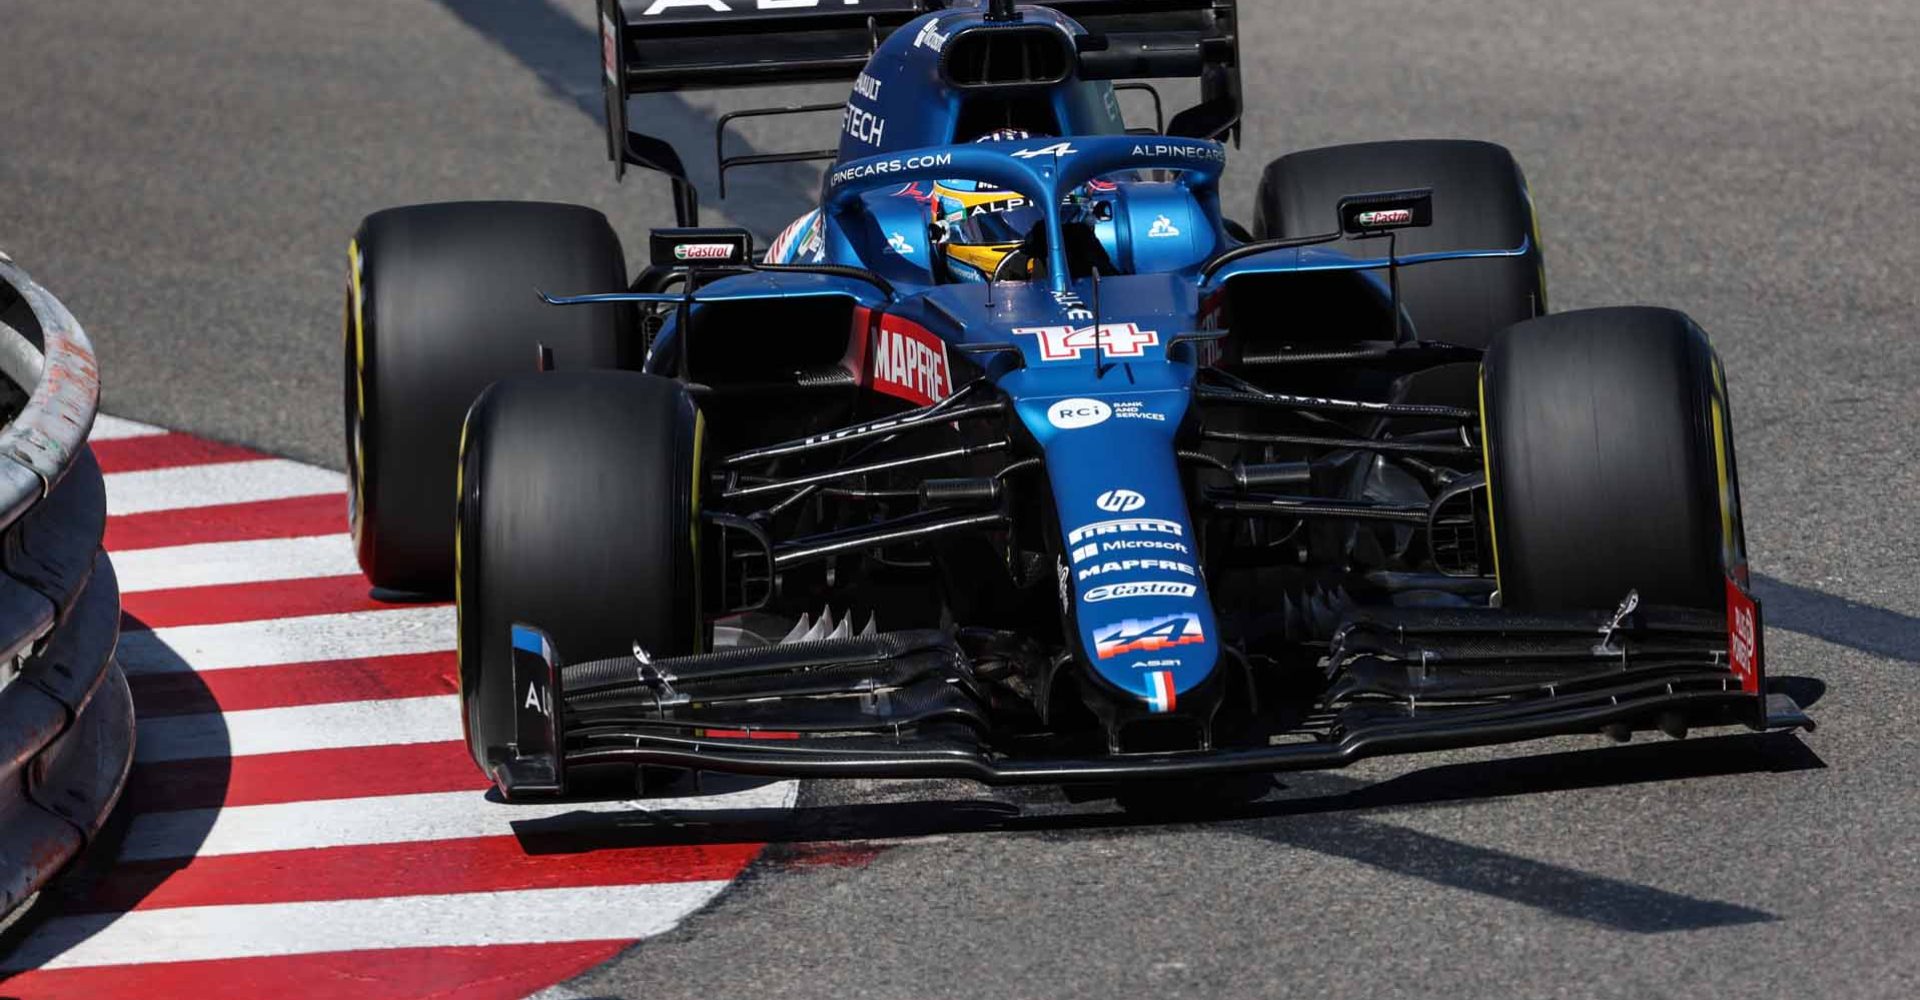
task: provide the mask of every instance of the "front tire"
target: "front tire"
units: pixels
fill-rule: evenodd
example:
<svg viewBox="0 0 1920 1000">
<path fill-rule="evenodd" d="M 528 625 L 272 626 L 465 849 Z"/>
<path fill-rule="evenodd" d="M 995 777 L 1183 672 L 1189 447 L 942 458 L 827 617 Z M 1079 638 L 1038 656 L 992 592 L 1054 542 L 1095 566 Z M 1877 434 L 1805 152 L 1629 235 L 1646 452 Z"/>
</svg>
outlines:
<svg viewBox="0 0 1920 1000">
<path fill-rule="evenodd" d="M 453 568 L 451 517 L 456 442 L 462 419 L 480 391 L 499 377 L 536 370 L 539 346 L 550 348 L 557 368 L 621 368 L 637 342 L 635 314 L 630 307 L 610 305 L 554 307 L 538 300 L 536 289 L 557 293 L 613 292 L 626 289 L 625 259 L 619 241 L 602 213 L 581 207 L 548 203 L 466 202 L 401 207 L 376 213 L 365 219 L 350 247 L 345 356 L 345 439 L 350 491 L 349 519 L 360 565 L 375 587 L 440 594 L 451 587 Z"/>
<path fill-rule="evenodd" d="M 1495 558 L 1503 606 L 1534 611 L 1612 609 L 1633 589 L 1645 603 L 1716 609 L 1725 606 L 1725 575 L 1745 575 L 1745 547 L 1724 376 L 1704 333 L 1682 313 L 1658 308 L 1602 308 L 1558 314 L 1521 323 L 1496 335 L 1482 368 L 1482 409 Z"/>
<path fill-rule="evenodd" d="M 510 628 L 517 622 L 541 628 L 568 663 L 628 655 L 635 641 L 655 658 L 700 652 L 705 632 L 699 600 L 697 535 L 702 422 L 691 398 L 679 383 L 653 375 L 625 372 L 556 372 L 509 377 L 486 389 L 468 416 L 460 447 L 457 605 L 460 677 L 467 737 L 476 763 L 487 771 L 495 752 L 513 740 L 514 712 Z"/>
</svg>

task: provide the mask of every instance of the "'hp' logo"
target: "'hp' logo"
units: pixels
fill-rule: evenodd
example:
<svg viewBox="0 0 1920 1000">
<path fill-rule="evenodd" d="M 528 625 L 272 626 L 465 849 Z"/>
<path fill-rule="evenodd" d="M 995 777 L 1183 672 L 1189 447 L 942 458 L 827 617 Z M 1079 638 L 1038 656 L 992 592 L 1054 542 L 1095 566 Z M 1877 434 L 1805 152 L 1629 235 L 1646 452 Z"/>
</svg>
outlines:
<svg viewBox="0 0 1920 1000">
<path fill-rule="evenodd" d="M 1122 489 L 1104 492 L 1096 499 L 1096 506 L 1103 511 L 1118 513 L 1124 513 L 1137 510 L 1145 505 L 1146 501 L 1143 495 L 1135 491 Z"/>
</svg>

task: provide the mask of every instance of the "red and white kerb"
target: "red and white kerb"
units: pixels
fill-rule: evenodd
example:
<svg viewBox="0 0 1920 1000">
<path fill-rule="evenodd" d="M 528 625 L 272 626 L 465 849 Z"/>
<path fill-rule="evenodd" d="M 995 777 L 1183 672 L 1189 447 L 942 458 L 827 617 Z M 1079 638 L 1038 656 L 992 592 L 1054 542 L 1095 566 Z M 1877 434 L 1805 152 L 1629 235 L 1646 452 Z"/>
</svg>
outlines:
<svg viewBox="0 0 1920 1000">
<path fill-rule="evenodd" d="M 453 607 L 442 604 L 390 604 L 374 599 L 354 560 L 342 474 L 102 414 L 92 428 L 92 447 L 106 477 L 106 535 L 125 611 L 117 656 L 129 680 L 140 736 L 121 808 L 127 827 L 94 882 L 36 905 L 36 922 L 0 959 L 1 994 L 23 998 L 250 1000 L 353 997 L 357 1000 L 509 1000 L 545 989 L 670 928 L 712 899 L 760 853 L 760 843 L 609 843 L 571 835 L 627 821 L 635 811 L 787 808 L 794 783 L 714 789 L 680 798 L 510 806 L 491 800 L 461 736 Z M 533 842 L 518 825 L 529 821 L 543 828 Z"/>
</svg>

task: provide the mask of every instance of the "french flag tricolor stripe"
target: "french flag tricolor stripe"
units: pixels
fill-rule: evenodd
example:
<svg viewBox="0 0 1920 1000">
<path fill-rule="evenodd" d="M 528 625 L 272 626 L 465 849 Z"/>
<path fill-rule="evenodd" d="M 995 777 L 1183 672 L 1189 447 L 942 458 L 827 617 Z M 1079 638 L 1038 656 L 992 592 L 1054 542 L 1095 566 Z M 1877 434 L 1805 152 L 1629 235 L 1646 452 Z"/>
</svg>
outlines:
<svg viewBox="0 0 1920 1000">
<path fill-rule="evenodd" d="M 1170 712 L 1175 707 L 1176 697 L 1172 674 L 1166 671 L 1159 671 L 1148 674 L 1149 693 L 1148 700 L 1150 709 L 1157 713 Z"/>
</svg>

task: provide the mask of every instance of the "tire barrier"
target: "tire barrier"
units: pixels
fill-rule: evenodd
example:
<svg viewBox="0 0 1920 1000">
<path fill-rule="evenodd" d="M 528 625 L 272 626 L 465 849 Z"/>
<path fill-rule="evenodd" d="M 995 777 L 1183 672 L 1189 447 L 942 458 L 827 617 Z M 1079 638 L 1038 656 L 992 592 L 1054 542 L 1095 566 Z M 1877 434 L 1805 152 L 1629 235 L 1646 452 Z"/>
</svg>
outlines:
<svg viewBox="0 0 1920 1000">
<path fill-rule="evenodd" d="M 126 782 L 134 750 L 134 715 L 128 683 L 113 658 L 119 630 L 120 600 L 114 573 L 101 547 L 107 511 L 102 473 L 86 443 L 96 414 L 100 386 L 93 347 L 67 308 L 0 253 L 0 415 L 9 418 L 0 433 L 0 918 L 17 909 L 74 859 L 100 829 Z"/>
</svg>

